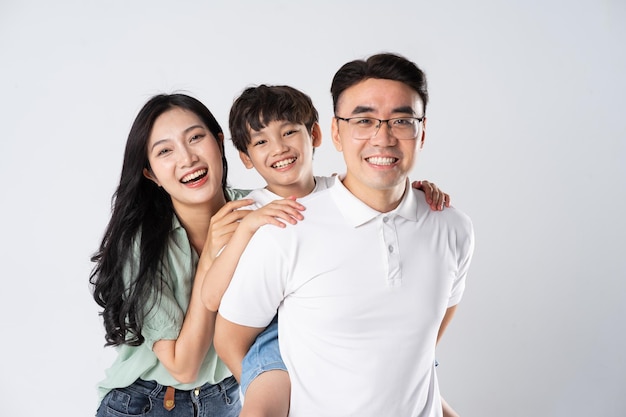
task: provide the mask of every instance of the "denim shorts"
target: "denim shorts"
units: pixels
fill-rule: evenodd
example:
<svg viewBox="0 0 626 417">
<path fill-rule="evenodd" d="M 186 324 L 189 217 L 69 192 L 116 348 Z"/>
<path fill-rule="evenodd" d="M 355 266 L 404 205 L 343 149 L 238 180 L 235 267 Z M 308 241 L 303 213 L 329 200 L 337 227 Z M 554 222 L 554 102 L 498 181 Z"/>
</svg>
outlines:
<svg viewBox="0 0 626 417">
<path fill-rule="evenodd" d="M 260 333 L 244 358 L 242 362 L 241 389 L 244 394 L 252 380 L 264 372 L 271 370 L 287 370 L 280 353 L 278 339 L 278 318 L 276 315 L 267 328 Z"/>
<path fill-rule="evenodd" d="M 176 390 L 174 398 L 174 408 L 169 411 L 164 408 L 164 398 L 167 387 L 159 384 L 154 381 L 146 381 L 139 379 L 129 386 L 124 388 L 118 388 L 111 391 L 104 397 L 97 411 L 96 417 L 126 417 L 135 416 L 158 417 L 207 417 L 211 416 L 230 417 L 240 416 L 241 404 L 238 385 L 234 377 L 229 377 L 214 385 L 207 383 L 194 390 Z"/>
</svg>

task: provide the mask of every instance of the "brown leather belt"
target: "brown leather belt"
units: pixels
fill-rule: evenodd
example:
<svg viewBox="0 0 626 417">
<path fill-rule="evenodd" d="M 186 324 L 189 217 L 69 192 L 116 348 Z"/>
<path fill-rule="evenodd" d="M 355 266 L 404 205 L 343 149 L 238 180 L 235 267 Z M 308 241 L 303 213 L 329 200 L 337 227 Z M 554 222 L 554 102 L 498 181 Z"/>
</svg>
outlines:
<svg viewBox="0 0 626 417">
<path fill-rule="evenodd" d="M 175 406 L 175 390 L 176 389 L 171 386 L 167 386 L 165 394 L 164 399 L 163 405 L 166 410 L 171 411 Z"/>
</svg>

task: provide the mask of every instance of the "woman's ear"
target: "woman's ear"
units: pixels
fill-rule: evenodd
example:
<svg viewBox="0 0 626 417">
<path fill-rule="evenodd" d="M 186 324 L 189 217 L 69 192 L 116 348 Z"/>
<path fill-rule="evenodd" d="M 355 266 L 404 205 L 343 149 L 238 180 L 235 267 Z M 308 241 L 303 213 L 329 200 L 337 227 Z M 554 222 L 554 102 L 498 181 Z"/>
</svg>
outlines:
<svg viewBox="0 0 626 417">
<path fill-rule="evenodd" d="M 161 187 L 161 185 L 157 178 L 156 177 L 149 168 L 145 168 L 144 167 L 143 172 L 144 177 L 154 182 L 157 186 Z"/>
</svg>

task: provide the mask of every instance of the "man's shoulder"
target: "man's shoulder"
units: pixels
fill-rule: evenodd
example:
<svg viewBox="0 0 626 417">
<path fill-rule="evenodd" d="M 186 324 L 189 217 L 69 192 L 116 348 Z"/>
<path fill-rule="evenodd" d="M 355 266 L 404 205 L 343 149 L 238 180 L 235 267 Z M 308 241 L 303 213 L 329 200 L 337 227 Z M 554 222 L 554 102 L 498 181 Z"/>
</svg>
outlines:
<svg viewBox="0 0 626 417">
<path fill-rule="evenodd" d="M 418 189 L 411 189 L 414 200 L 417 205 L 418 218 L 423 217 L 448 223 L 453 224 L 463 225 L 471 227 L 472 222 L 470 217 L 463 211 L 453 206 L 447 207 L 440 211 L 433 211 L 430 207 L 426 200 L 424 192 Z"/>
</svg>

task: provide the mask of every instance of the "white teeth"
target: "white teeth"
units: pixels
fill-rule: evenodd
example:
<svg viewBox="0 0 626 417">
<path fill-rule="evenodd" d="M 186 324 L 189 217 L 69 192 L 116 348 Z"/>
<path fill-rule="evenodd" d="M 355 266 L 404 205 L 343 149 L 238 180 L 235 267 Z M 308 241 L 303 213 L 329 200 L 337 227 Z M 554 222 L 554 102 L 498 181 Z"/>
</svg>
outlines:
<svg viewBox="0 0 626 417">
<path fill-rule="evenodd" d="M 191 181 L 207 173 L 207 171 L 206 169 L 202 169 L 187 175 L 184 177 L 183 177 L 181 181 L 184 183 L 190 182 Z"/>
<path fill-rule="evenodd" d="M 279 161 L 272 165 L 273 168 L 281 168 L 290 164 L 291 164 L 296 161 L 296 158 L 291 158 L 287 159 Z"/>
<path fill-rule="evenodd" d="M 393 164 L 396 160 L 396 158 L 386 157 L 370 157 L 372 158 L 367 158 L 367 161 L 372 164 L 377 165 L 389 165 Z"/>
</svg>

